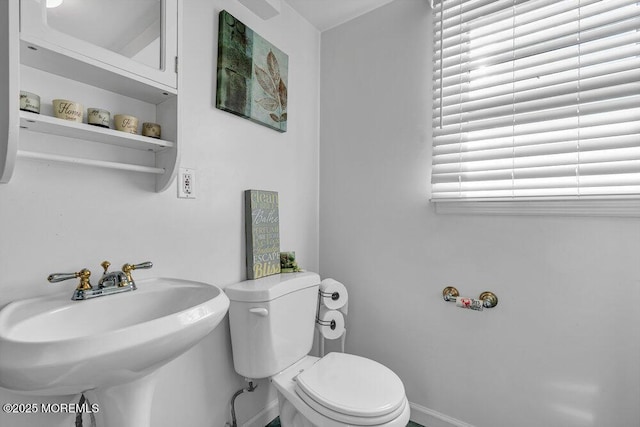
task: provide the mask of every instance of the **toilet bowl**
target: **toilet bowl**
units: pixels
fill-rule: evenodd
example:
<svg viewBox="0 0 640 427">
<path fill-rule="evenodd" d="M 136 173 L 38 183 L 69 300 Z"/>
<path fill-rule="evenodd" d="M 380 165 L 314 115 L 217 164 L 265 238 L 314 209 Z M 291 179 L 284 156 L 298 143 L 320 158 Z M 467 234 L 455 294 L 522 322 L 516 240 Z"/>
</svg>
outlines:
<svg viewBox="0 0 640 427">
<path fill-rule="evenodd" d="M 270 378 L 278 393 L 280 419 L 282 427 L 333 427 L 356 426 L 405 427 L 409 420 L 410 410 L 402 381 L 393 371 L 378 362 L 359 356 L 342 353 L 330 353 L 321 358 L 308 355 L 312 345 L 320 279 L 316 273 L 305 272 L 275 275 L 230 285 L 224 290 L 231 301 L 229 311 L 234 368 L 240 375 L 251 379 Z"/>
<path fill-rule="evenodd" d="M 401 381 L 390 369 L 374 361 L 354 355 L 338 353 L 330 353 L 321 359 L 311 356 L 307 356 L 282 372 L 272 377 L 271 380 L 278 392 L 281 425 L 286 426 L 304 427 L 311 426 L 333 427 L 346 426 L 368 426 L 405 427 L 409 421 L 410 410 Z"/>
</svg>

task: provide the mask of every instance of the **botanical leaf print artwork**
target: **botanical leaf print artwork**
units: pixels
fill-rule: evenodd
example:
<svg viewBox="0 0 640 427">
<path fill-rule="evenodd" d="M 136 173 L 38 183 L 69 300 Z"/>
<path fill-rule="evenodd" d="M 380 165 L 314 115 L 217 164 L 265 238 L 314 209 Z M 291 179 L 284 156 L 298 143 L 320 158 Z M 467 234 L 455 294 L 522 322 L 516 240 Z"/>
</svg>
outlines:
<svg viewBox="0 0 640 427">
<path fill-rule="evenodd" d="M 271 50 L 267 56 L 268 73 L 263 69 L 256 65 L 255 70 L 256 79 L 267 95 L 267 97 L 255 100 L 261 107 L 270 113 L 269 115 L 274 122 L 286 122 L 287 114 L 286 115 L 287 95 L 286 84 L 282 81 L 278 62 L 275 56 Z"/>
<path fill-rule="evenodd" d="M 217 76 L 216 107 L 283 132 L 287 130 L 287 104 L 288 56 L 227 12 L 221 11 L 219 17 L 218 59 Z"/>
</svg>

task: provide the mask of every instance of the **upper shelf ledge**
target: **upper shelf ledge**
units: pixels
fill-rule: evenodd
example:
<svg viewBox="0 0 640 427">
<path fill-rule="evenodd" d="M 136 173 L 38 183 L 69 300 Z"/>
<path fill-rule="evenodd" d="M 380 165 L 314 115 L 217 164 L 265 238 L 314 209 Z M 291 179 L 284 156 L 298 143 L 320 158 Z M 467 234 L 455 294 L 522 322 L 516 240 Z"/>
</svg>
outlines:
<svg viewBox="0 0 640 427">
<path fill-rule="evenodd" d="M 154 104 L 159 104 L 170 98 L 177 95 L 176 89 L 151 80 L 144 77 L 121 69 L 49 43 L 43 40 L 21 35 L 20 42 L 20 60 L 22 64 L 81 82 L 113 92 Z"/>
</svg>

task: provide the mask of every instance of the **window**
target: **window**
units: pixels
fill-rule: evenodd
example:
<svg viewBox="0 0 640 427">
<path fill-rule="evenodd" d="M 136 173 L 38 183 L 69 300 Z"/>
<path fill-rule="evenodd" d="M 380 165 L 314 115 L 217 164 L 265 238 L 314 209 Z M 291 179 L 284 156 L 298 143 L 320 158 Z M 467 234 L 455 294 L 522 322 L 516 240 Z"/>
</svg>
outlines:
<svg viewBox="0 0 640 427">
<path fill-rule="evenodd" d="M 432 201 L 489 201 L 615 199 L 640 198 L 640 7 L 637 0 L 436 0 L 434 6 L 433 139 Z"/>
</svg>

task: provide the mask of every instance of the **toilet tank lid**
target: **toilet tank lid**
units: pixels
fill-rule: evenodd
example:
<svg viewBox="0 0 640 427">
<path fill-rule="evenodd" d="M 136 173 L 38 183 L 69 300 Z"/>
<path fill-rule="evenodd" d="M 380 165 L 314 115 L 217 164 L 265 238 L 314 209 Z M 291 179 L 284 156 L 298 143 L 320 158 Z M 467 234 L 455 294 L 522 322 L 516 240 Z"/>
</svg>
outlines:
<svg viewBox="0 0 640 427">
<path fill-rule="evenodd" d="M 320 278 L 317 273 L 309 272 L 302 272 L 298 273 L 284 273 L 268 276 L 258 279 L 244 281 L 227 286 L 224 290 L 231 301 L 242 302 L 261 302 L 270 301 L 289 293 L 310 287 L 319 286 L 320 282 Z"/>
</svg>

